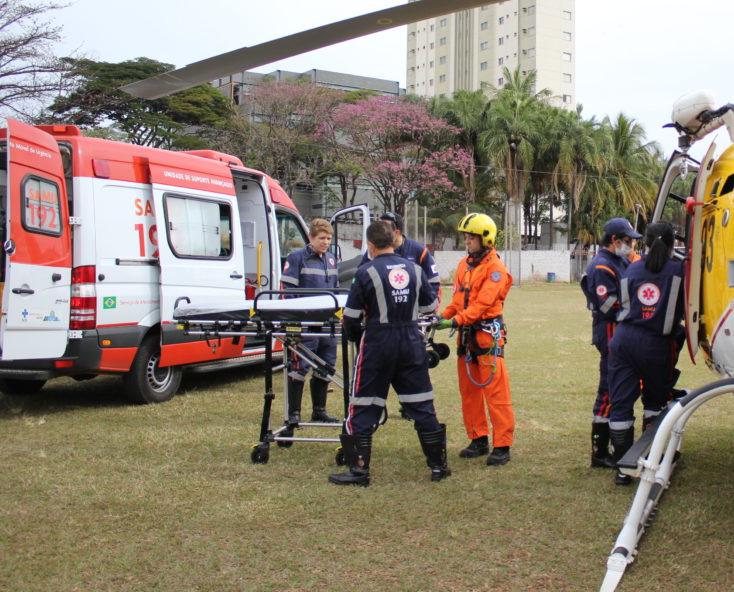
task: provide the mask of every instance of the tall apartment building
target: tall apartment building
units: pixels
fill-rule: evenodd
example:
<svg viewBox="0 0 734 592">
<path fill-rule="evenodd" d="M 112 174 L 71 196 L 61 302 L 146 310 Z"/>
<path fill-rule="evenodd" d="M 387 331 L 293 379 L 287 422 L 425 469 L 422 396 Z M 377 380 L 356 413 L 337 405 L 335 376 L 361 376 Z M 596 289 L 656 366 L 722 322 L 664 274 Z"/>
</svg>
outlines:
<svg viewBox="0 0 734 592">
<path fill-rule="evenodd" d="M 535 70 L 537 74 L 536 89 L 548 89 L 552 92 L 554 104 L 575 109 L 575 0 L 507 0 L 502 2 L 414 23 L 408 26 L 407 93 L 426 97 L 443 96 L 450 97 L 457 89 L 476 90 L 490 85 L 500 89 L 506 82 L 502 73 L 505 67 L 512 71 L 519 66 L 522 73 Z"/>
</svg>

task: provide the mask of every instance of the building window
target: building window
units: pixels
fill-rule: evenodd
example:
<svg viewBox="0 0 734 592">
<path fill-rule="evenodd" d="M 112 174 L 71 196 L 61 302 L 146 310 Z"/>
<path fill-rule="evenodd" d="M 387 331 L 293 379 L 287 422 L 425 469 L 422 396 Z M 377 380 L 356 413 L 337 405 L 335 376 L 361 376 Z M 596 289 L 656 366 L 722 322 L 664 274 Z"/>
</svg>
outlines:
<svg viewBox="0 0 734 592">
<path fill-rule="evenodd" d="M 409 53 L 414 55 L 416 52 L 416 50 L 415 49 L 411 49 L 410 51 L 411 52 Z"/>
<path fill-rule="evenodd" d="M 527 71 L 525 70 L 522 71 L 522 76 L 526 76 L 527 75 Z"/>
<path fill-rule="evenodd" d="M 446 56 L 440 56 L 439 59 L 439 64 L 442 65 L 446 64 L 447 59 Z"/>
<path fill-rule="evenodd" d="M 527 7 L 527 14 L 530 15 L 535 14 L 535 5 L 532 5 Z"/>
<path fill-rule="evenodd" d="M 563 76 L 563 82 L 567 83 L 571 83 L 572 81 L 572 75 L 567 73 L 564 73 Z"/>
<path fill-rule="evenodd" d="M 572 20 L 572 15 L 571 11 L 563 11 L 562 14 L 563 19 L 568 20 Z"/>
<path fill-rule="evenodd" d="M 413 85 L 411 84 L 409 88 L 410 91 L 414 91 L 415 89 L 415 85 Z"/>
<path fill-rule="evenodd" d="M 488 42 L 485 41 L 480 43 L 480 50 L 483 51 L 488 49 Z"/>
<path fill-rule="evenodd" d="M 415 72 L 416 71 L 416 67 L 415 66 L 411 66 L 410 69 L 411 72 Z"/>
<path fill-rule="evenodd" d="M 501 66 L 504 64 L 504 59 L 503 57 L 499 57 L 498 60 L 498 65 Z"/>
<path fill-rule="evenodd" d="M 535 48 L 528 48 L 527 52 L 527 56 L 531 57 L 535 56 Z"/>
<path fill-rule="evenodd" d="M 429 67 L 432 68 L 434 68 L 434 61 L 430 61 L 429 63 Z"/>
<path fill-rule="evenodd" d="M 498 45 L 503 45 L 504 43 L 504 38 L 500 37 L 498 40 Z"/>
<path fill-rule="evenodd" d="M 483 21 L 482 23 L 481 21 L 480 28 L 482 30 L 487 30 L 488 28 L 488 21 Z"/>
<path fill-rule="evenodd" d="M 505 17 L 499 17 L 498 22 L 499 26 L 500 25 L 504 24 Z"/>
<path fill-rule="evenodd" d="M 430 79 L 429 82 L 429 86 L 433 86 L 434 84 L 434 79 Z"/>
<path fill-rule="evenodd" d="M 569 104 L 572 102 L 572 98 L 571 95 L 565 94 L 563 96 L 563 103 L 565 104 Z"/>
<path fill-rule="evenodd" d="M 441 27 L 443 27 L 447 26 L 447 18 L 442 18 L 439 23 L 440 28 Z"/>
<path fill-rule="evenodd" d="M 430 50 L 433 50 L 435 46 L 435 45 L 432 41 L 429 46 Z"/>
<path fill-rule="evenodd" d="M 488 5 L 482 5 L 481 8 L 482 12 L 483 11 L 488 9 Z"/>
<path fill-rule="evenodd" d="M 435 25 L 431 24 L 430 27 L 430 31 L 433 32 L 434 32 L 435 28 Z"/>
<path fill-rule="evenodd" d="M 568 52 L 562 52 L 562 56 L 561 56 L 563 61 L 570 62 L 572 61 L 572 54 Z"/>
<path fill-rule="evenodd" d="M 498 78 L 498 87 L 500 87 L 504 86 L 504 81 L 503 77 L 499 77 L 501 78 Z"/>
<path fill-rule="evenodd" d="M 562 34 L 562 39 L 566 41 L 572 41 L 572 33 L 567 31 L 563 31 Z"/>
<path fill-rule="evenodd" d="M 446 37 L 443 37 L 439 39 L 439 46 L 443 46 L 446 45 Z"/>
<path fill-rule="evenodd" d="M 480 63 L 480 70 L 483 71 L 487 70 L 488 68 L 488 62 L 485 61 Z"/>
<path fill-rule="evenodd" d="M 444 83 L 442 82 L 446 82 L 446 76 L 447 75 L 443 74 L 439 76 L 439 82 Z"/>
</svg>

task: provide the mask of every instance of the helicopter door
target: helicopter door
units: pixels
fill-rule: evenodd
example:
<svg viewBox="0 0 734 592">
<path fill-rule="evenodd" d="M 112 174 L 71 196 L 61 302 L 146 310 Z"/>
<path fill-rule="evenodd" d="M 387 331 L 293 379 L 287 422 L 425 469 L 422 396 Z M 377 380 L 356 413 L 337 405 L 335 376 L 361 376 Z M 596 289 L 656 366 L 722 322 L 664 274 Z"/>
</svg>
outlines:
<svg viewBox="0 0 734 592">
<path fill-rule="evenodd" d="M 370 215 L 369 208 L 364 204 L 346 208 L 338 211 L 332 216 L 330 221 L 334 229 L 333 240 L 329 250 L 335 255 L 338 262 L 339 287 L 348 288 L 367 248 L 366 229 L 370 222 Z"/>
<path fill-rule="evenodd" d="M 716 145 L 713 141 L 703 160 L 698 174 L 696 178 L 692 195 L 694 199 L 690 224 L 688 252 L 689 256 L 685 261 L 685 322 L 687 345 L 691 360 L 695 362 L 694 358 L 699 348 L 700 302 L 702 279 L 702 260 L 703 250 L 702 231 L 703 205 L 707 181 L 713 167 Z"/>
</svg>

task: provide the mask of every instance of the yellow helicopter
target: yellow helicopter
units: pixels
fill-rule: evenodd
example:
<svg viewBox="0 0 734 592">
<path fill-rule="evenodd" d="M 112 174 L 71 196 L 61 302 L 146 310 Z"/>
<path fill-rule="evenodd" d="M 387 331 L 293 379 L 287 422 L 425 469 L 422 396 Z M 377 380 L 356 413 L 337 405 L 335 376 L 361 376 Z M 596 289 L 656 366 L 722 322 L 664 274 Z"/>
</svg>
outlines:
<svg viewBox="0 0 734 592">
<path fill-rule="evenodd" d="M 634 559 L 639 541 L 655 513 L 662 494 L 668 486 L 677 460 L 686 423 L 703 404 L 722 395 L 734 393 L 734 314 L 734 244 L 732 240 L 734 201 L 734 104 L 717 107 L 711 92 L 698 91 L 679 98 L 674 105 L 670 126 L 679 133 L 679 147 L 669 159 L 659 190 L 652 220 L 669 222 L 675 227 L 677 244 L 674 256 L 685 261 L 685 323 L 688 352 L 694 364 L 700 349 L 707 365 L 724 378 L 694 390 L 670 405 L 651 429 L 647 430 L 619 463 L 620 469 L 627 474 L 641 478 L 631 507 L 607 561 L 607 571 L 600 590 L 606 592 L 615 590 L 628 566 Z M 700 163 L 690 156 L 689 151 L 694 144 L 722 127 L 726 129 L 732 144 L 716 157 L 716 143 L 712 142 Z"/>
</svg>

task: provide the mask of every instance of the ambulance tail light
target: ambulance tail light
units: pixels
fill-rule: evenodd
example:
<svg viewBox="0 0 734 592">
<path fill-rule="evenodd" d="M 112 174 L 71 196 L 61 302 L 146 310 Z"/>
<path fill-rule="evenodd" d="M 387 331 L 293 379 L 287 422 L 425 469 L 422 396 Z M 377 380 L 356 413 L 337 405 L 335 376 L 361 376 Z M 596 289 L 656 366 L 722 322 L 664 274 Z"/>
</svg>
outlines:
<svg viewBox="0 0 734 592">
<path fill-rule="evenodd" d="M 72 278 L 70 308 L 70 329 L 75 330 L 94 329 L 96 326 L 96 309 L 97 303 L 95 281 L 96 270 L 95 266 L 83 266 L 72 269 Z"/>
</svg>

